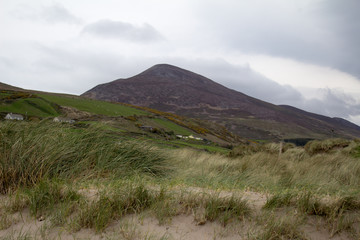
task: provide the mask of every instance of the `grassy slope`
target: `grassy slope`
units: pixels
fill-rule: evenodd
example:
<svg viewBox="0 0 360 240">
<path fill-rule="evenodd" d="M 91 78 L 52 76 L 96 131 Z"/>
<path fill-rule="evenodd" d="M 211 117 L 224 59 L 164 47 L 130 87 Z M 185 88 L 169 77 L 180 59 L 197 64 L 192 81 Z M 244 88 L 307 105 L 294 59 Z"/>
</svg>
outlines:
<svg viewBox="0 0 360 240">
<path fill-rule="evenodd" d="M 101 101 L 76 97 L 60 96 L 42 94 L 41 97 L 56 103 L 60 105 L 71 106 L 83 111 L 111 116 L 131 116 L 133 115 L 144 116 L 152 114 L 142 110 L 141 110 L 130 107 L 112 103 Z M 141 125 L 150 125 L 164 129 L 166 131 L 174 131 L 175 134 L 189 135 L 193 135 L 195 133 L 190 130 L 184 127 L 178 125 L 168 119 L 158 118 L 143 121 L 142 118 L 135 122 Z M 171 145 L 179 147 L 189 147 L 202 150 L 206 150 L 214 152 L 226 153 L 228 150 L 221 147 L 215 146 L 211 146 L 201 143 L 203 142 L 191 143 L 187 141 L 178 140 L 176 141 L 171 141 Z M 110 127 L 109 127 L 108 130 L 119 131 L 115 129 Z"/>
<path fill-rule="evenodd" d="M 209 145 L 202 142 L 203 141 L 187 140 L 176 140 L 166 141 L 158 139 L 153 139 L 145 138 L 150 141 L 154 144 L 160 148 L 168 149 L 189 148 L 195 150 L 205 150 L 205 151 L 213 153 L 227 154 L 231 151 L 229 149 L 218 146 L 214 144 L 213 143 Z"/>
<path fill-rule="evenodd" d="M 124 105 L 118 104 L 95 100 L 87 99 L 75 96 L 65 95 L 59 95 L 43 93 L 36 93 L 37 97 L 26 95 L 22 95 L 22 92 L 0 92 L 0 97 L 5 99 L 14 94 L 17 95 L 21 95 L 21 98 L 12 99 L 13 103 L 3 103 L 0 107 L 0 112 L 9 112 L 18 113 L 30 116 L 45 117 L 51 117 L 58 116 L 59 114 L 51 103 L 62 106 L 67 106 L 71 107 L 94 114 L 108 116 L 121 116 L 133 118 L 133 121 L 118 119 L 116 122 L 107 120 L 102 120 L 97 117 L 95 120 L 88 123 L 93 126 L 97 126 L 103 130 L 110 131 L 116 134 L 125 134 L 132 133 L 137 134 L 142 133 L 148 135 L 153 140 L 165 137 L 140 130 L 136 125 L 149 125 L 167 132 L 173 131 L 175 134 L 190 135 L 195 135 L 195 133 L 189 129 L 175 123 L 168 119 L 148 117 L 156 115 L 154 113 Z M 200 142 L 194 144 L 178 140 L 180 141 L 171 141 L 171 146 L 180 147 L 190 147 L 196 149 L 223 152 L 227 152 L 223 148 L 215 146 L 209 146 Z"/>
<path fill-rule="evenodd" d="M 203 144 L 202 141 L 190 140 L 176 140 L 172 142 L 176 144 L 179 146 L 185 146 L 190 147 L 195 149 L 199 149 L 206 150 L 210 152 L 224 153 L 225 154 L 229 152 L 230 150 L 226 148 L 221 147 L 212 145 Z"/>
<path fill-rule="evenodd" d="M 1 104 L 0 107 L 0 111 L 3 112 L 9 112 L 23 114 L 23 115 L 27 114 L 28 116 L 49 117 L 54 116 L 58 116 L 59 114 L 50 103 L 40 98 L 27 98 L 25 99 L 18 99 L 13 102 L 9 104 Z"/>
<path fill-rule="evenodd" d="M 189 136 L 187 135 L 191 135 L 194 133 L 189 130 L 174 123 L 169 121 L 170 120 L 160 119 L 153 119 L 154 122 L 171 131 L 174 131 L 175 134 L 179 134 Z"/>
<path fill-rule="evenodd" d="M 137 115 L 149 115 L 149 113 L 137 109 L 122 105 L 118 104 L 101 101 L 93 100 L 77 97 L 69 97 L 61 96 L 46 94 L 39 94 L 40 96 L 49 101 L 54 102 L 60 105 L 65 106 L 73 107 L 79 110 L 88 112 L 98 114 L 109 116 L 128 116 L 136 114 Z"/>
</svg>

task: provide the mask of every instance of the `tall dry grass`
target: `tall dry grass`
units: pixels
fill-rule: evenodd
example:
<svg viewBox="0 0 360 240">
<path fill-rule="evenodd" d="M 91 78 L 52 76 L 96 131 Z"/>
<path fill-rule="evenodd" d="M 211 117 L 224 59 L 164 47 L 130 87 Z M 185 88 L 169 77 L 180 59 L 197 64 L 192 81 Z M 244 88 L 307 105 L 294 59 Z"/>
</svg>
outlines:
<svg viewBox="0 0 360 240">
<path fill-rule="evenodd" d="M 178 180 L 199 186 L 211 186 L 215 188 L 234 188 L 249 187 L 253 189 L 269 191 L 282 191 L 286 189 L 312 190 L 325 194 L 340 194 L 341 192 L 354 193 L 360 193 L 360 159 L 353 154 L 353 150 L 357 148 L 360 144 L 355 142 L 347 145 L 347 147 L 332 149 L 328 152 L 323 152 L 316 154 L 309 154 L 306 149 L 298 147 L 291 147 L 279 155 L 279 148 L 272 144 L 271 148 L 243 156 L 229 158 L 225 156 L 203 153 L 185 149 L 176 151 L 177 161 L 179 168 Z"/>
<path fill-rule="evenodd" d="M 48 122 L 32 123 L 22 123 L 0 122 L 0 192 L 7 192 L 12 189 L 15 189 L 21 186 L 31 186 L 45 179 L 60 178 L 69 180 L 123 176 L 128 174 L 143 173 L 155 176 L 161 176 L 167 174 L 170 168 L 167 159 L 163 152 L 144 142 L 123 141 L 107 135 L 101 131 L 96 129 L 78 130 L 66 125 L 53 124 Z"/>
</svg>

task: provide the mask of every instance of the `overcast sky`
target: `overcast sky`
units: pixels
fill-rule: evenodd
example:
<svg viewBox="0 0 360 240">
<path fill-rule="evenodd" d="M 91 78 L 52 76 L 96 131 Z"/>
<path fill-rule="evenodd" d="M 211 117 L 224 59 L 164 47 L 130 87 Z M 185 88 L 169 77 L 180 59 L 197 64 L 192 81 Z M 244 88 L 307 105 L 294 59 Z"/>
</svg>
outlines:
<svg viewBox="0 0 360 240">
<path fill-rule="evenodd" d="M 288 104 L 299 108 L 333 117 L 342 117 L 360 125 L 360 25 L 360 0 L 177 0 L 100 0 L 0 0 L 0 82 L 30 89 L 77 94 L 83 93 L 96 85 L 117 79 L 130 77 L 158 63 L 168 63 L 196 72 L 224 85 L 254 97 L 276 104 Z"/>
</svg>

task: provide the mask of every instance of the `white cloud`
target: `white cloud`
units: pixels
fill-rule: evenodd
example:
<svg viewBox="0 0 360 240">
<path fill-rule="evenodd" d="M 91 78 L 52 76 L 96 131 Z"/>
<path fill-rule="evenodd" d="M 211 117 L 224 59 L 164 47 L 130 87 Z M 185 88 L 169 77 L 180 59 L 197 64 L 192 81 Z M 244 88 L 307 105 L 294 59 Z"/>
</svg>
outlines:
<svg viewBox="0 0 360 240">
<path fill-rule="evenodd" d="M 291 59 L 268 56 L 260 55 L 249 55 L 245 57 L 253 68 L 271 79 L 275 80 L 281 84 L 289 84 L 296 87 L 328 88 L 341 88 L 348 92 L 355 91 L 360 92 L 360 80 L 349 74 L 332 68 L 301 62 Z"/>
<path fill-rule="evenodd" d="M 161 35 L 155 28 L 150 25 L 146 23 L 140 26 L 136 26 L 132 24 L 120 21 L 115 21 L 107 19 L 103 19 L 96 22 L 89 24 L 85 26 L 82 32 L 84 34 L 91 34 L 103 38 L 112 38 L 123 39 L 131 41 L 142 42 L 146 43 L 163 39 Z"/>
<path fill-rule="evenodd" d="M 58 3 L 49 6 L 43 7 L 39 15 L 39 17 L 50 23 L 63 23 L 78 24 L 83 23 L 81 19 L 75 16 L 67 9 L 62 5 Z"/>
<path fill-rule="evenodd" d="M 12 16 L 21 20 L 28 21 L 36 21 L 45 22 L 51 24 L 65 23 L 66 24 L 80 24 L 84 21 L 72 13 L 66 8 L 62 4 L 55 2 L 44 4 L 44 5 L 40 3 L 30 4 L 27 2 L 18 2 L 14 1 L 14 6 L 8 5 L 7 7 L 12 10 L 8 10 L 11 15 Z"/>
</svg>

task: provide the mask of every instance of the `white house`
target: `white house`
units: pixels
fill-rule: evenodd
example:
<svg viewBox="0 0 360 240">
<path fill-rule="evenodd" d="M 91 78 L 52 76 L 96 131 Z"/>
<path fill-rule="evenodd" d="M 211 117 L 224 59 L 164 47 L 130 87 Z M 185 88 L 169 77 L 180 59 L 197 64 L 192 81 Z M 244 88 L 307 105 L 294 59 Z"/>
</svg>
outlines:
<svg viewBox="0 0 360 240">
<path fill-rule="evenodd" d="M 20 121 L 24 120 L 24 118 L 21 114 L 17 114 L 9 113 L 5 116 L 5 119 L 10 120 L 20 120 Z"/>
<path fill-rule="evenodd" d="M 141 129 L 147 131 L 152 131 L 155 129 L 151 126 L 147 126 L 144 125 L 140 126 Z"/>
<path fill-rule="evenodd" d="M 70 123 L 74 123 L 75 121 L 75 120 L 67 118 L 61 117 L 56 117 L 52 120 L 55 122 L 61 122 Z"/>
<path fill-rule="evenodd" d="M 204 139 L 197 137 L 192 136 L 194 135 L 186 136 L 180 135 L 176 135 L 177 138 L 184 139 L 188 139 L 199 140 L 200 141 Z"/>
</svg>

